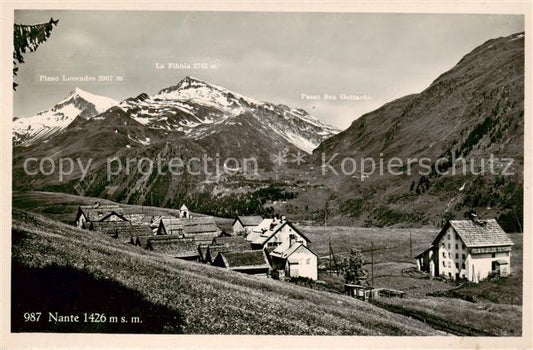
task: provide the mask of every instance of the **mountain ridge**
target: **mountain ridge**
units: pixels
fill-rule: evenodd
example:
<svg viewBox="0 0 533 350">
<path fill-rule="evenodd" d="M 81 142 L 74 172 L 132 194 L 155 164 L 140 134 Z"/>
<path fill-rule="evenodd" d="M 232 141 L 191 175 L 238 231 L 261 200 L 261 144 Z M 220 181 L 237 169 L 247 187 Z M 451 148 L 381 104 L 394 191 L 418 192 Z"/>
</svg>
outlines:
<svg viewBox="0 0 533 350">
<path fill-rule="evenodd" d="M 15 144 L 31 144 L 47 138 L 64 129 L 77 117 L 88 119 L 101 113 L 120 102 L 103 96 L 93 94 L 76 87 L 70 92 L 68 96 L 51 107 L 38 113 L 34 116 L 22 118 L 14 118 L 13 133 Z"/>
<path fill-rule="evenodd" d="M 338 170 L 345 158 L 382 160 L 386 162 L 392 158 L 400 158 L 405 166 L 408 159 L 428 158 L 432 170 L 427 174 L 420 174 L 421 166 L 415 162 L 410 175 L 404 170 L 401 176 L 395 176 L 385 170 L 383 175 L 375 172 L 364 179 L 362 173 L 370 169 L 370 165 L 347 176 L 326 175 L 326 182 L 335 184 L 336 215 L 349 217 L 361 224 L 378 225 L 391 225 L 399 222 L 438 225 L 447 218 L 462 218 L 467 212 L 476 211 L 482 216 L 496 217 L 510 229 L 519 231 L 522 211 L 524 116 L 524 34 L 518 33 L 510 36 L 489 40 L 468 53 L 453 67 L 440 75 L 423 91 L 394 100 L 355 120 L 349 128 L 323 142 L 313 153 L 313 163 L 321 165 L 323 153 L 328 160 L 334 153 L 338 156 L 329 163 Z M 513 164 L 509 169 L 513 176 L 490 174 L 476 175 L 482 163 L 487 164 L 492 155 L 495 159 L 495 169 L 504 170 L 503 159 L 513 158 Z M 452 159 L 464 158 L 467 170 L 463 176 L 464 166 L 459 162 L 452 164 Z M 450 170 L 449 174 L 444 176 L 437 173 Z M 439 158 L 448 159 L 437 164 Z M 450 174 L 455 169 L 455 175 Z"/>
</svg>

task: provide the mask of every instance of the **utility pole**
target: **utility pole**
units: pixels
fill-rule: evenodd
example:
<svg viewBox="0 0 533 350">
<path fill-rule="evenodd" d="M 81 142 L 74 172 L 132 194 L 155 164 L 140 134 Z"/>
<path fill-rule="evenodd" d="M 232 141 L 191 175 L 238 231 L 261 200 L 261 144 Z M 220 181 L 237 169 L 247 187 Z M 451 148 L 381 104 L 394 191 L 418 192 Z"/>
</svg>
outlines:
<svg viewBox="0 0 533 350">
<path fill-rule="evenodd" d="M 331 244 L 329 234 L 328 237 L 328 249 L 329 247 L 328 254 L 328 271 L 331 275 L 331 263 L 332 259 L 331 248 Z"/>
<path fill-rule="evenodd" d="M 373 289 L 374 285 L 374 252 L 374 248 L 373 241 L 371 241 L 371 286 Z"/>
<path fill-rule="evenodd" d="M 412 260 L 413 256 L 412 240 L 412 233 L 410 229 L 409 234 L 409 239 L 410 253 L 410 257 Z"/>
</svg>

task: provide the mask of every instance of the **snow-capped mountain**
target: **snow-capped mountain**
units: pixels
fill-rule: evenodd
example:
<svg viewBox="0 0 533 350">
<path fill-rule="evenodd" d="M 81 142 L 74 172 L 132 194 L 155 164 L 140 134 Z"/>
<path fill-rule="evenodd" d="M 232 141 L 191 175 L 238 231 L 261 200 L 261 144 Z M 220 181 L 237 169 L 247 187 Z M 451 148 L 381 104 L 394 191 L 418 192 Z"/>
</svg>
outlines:
<svg viewBox="0 0 533 350">
<path fill-rule="evenodd" d="M 93 117 L 118 104 L 119 102 L 110 98 L 93 94 L 83 90 L 76 88 L 63 100 L 52 107 L 31 117 L 23 118 L 15 118 L 13 122 L 13 140 L 15 144 L 30 144 L 40 140 L 43 140 L 64 129 L 78 116 L 85 119 Z"/>
<path fill-rule="evenodd" d="M 152 96 L 145 94 L 123 101 L 118 106 L 132 118 L 136 121 L 150 128 L 183 133 L 187 137 L 194 140 L 200 140 L 217 132 L 217 127 L 230 124 L 241 125 L 236 117 L 244 114 L 260 129 L 264 129 L 264 132 L 281 138 L 300 149 L 309 153 L 327 138 L 339 132 L 337 129 L 311 116 L 303 110 L 261 101 L 232 92 L 222 87 L 217 86 L 192 77 L 187 76 L 176 85 L 164 89 Z"/>
</svg>

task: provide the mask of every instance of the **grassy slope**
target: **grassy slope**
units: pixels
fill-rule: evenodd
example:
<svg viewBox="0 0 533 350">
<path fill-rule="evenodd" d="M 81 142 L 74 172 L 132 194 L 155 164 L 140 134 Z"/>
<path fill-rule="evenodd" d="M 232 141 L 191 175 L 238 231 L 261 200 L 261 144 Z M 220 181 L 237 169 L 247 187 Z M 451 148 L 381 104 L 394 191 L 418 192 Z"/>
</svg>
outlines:
<svg viewBox="0 0 533 350">
<path fill-rule="evenodd" d="M 398 299 L 400 298 L 383 298 L 378 301 L 381 303 L 403 306 L 405 309 L 418 311 L 447 320 L 454 323 L 480 330 L 488 332 L 495 335 L 504 336 L 520 336 L 522 332 L 522 306 L 516 305 L 498 304 L 482 302 L 478 303 L 473 303 L 459 299 L 427 297 L 418 299 L 412 298 Z"/>
<path fill-rule="evenodd" d="M 434 330 L 419 322 L 344 296 L 299 287 L 278 281 L 256 278 L 208 266 L 168 258 L 114 241 L 104 236 L 83 230 L 31 213 L 15 210 L 13 214 L 13 262 L 22 266 L 36 268 L 50 266 L 67 266 L 105 280 L 111 280 L 130 290 L 139 293 L 151 304 L 175 311 L 184 322 L 180 330 L 185 333 L 234 334 L 341 334 L 364 335 L 426 335 L 437 334 Z"/>
<path fill-rule="evenodd" d="M 411 233 L 413 244 L 413 251 L 415 255 L 430 245 L 437 232 L 431 229 L 396 229 L 345 227 L 318 227 L 306 226 L 301 229 L 307 233 L 312 242 L 311 248 L 321 256 L 328 256 L 328 237 L 338 260 L 346 257 L 352 247 L 362 249 L 366 263 L 370 261 L 371 240 L 374 244 L 374 286 L 385 287 L 406 291 L 406 299 L 386 298 L 379 299 L 381 303 L 400 305 L 409 310 L 425 312 L 461 325 L 476 328 L 493 334 L 514 336 L 521 334 L 522 305 L 522 278 L 523 238 L 522 234 L 509 234 L 515 243 L 511 257 L 513 275 L 504 279 L 492 281 L 484 281 L 478 284 L 467 283 L 455 290 L 454 285 L 443 281 L 417 278 L 413 276 L 402 275 L 401 269 L 416 266 L 414 260 L 410 259 L 409 234 Z M 322 273 L 320 277 L 333 284 L 342 285 L 342 279 Z M 447 297 L 428 297 L 426 294 L 435 292 Z M 471 297 L 475 303 L 458 299 Z M 370 264 L 364 266 L 370 272 Z"/>
<path fill-rule="evenodd" d="M 415 260 L 410 258 L 409 235 L 411 234 L 413 245 L 413 255 L 415 255 L 430 245 L 437 232 L 435 229 L 401 229 L 369 228 L 332 226 L 325 229 L 321 227 L 304 226 L 300 228 L 311 238 L 311 247 L 320 257 L 328 258 L 328 242 L 331 241 L 331 245 L 338 261 L 348 256 L 351 248 L 356 248 L 362 250 L 365 263 L 364 268 L 370 273 L 371 250 L 373 241 L 374 253 L 374 286 L 379 287 L 385 287 L 402 290 L 411 296 L 421 297 L 430 292 L 447 290 L 453 287 L 449 284 L 443 281 L 423 279 L 402 275 L 402 269 L 406 269 L 416 267 Z M 342 288 L 342 279 L 338 277 L 336 284 Z M 322 263 L 326 264 L 327 259 L 323 259 Z M 323 274 L 319 278 L 324 279 Z"/>
<path fill-rule="evenodd" d="M 118 204 L 110 200 L 93 197 L 86 197 L 56 192 L 48 192 L 36 191 L 20 192 L 14 191 L 12 199 L 13 207 L 30 211 L 35 212 L 68 224 L 72 224 L 75 220 L 78 206 L 83 205 L 91 205 L 98 201 L 102 204 Z M 180 210 L 166 208 L 124 204 L 120 203 L 121 207 L 123 207 L 127 213 L 143 213 L 147 215 L 172 215 L 177 216 Z M 233 222 L 233 219 L 215 218 L 215 220 L 221 227 L 225 228 Z M 206 215 L 195 213 L 191 214 L 195 216 L 204 216 Z"/>
</svg>

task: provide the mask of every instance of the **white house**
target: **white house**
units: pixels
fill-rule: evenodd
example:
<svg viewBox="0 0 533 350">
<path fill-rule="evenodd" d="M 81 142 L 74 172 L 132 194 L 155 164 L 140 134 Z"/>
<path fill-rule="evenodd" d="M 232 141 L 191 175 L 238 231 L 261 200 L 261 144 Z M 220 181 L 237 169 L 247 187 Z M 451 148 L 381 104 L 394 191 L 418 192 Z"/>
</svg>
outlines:
<svg viewBox="0 0 533 350">
<path fill-rule="evenodd" d="M 318 256 L 302 243 L 297 243 L 285 250 L 278 249 L 282 246 L 279 246 L 270 253 L 273 270 L 280 270 L 284 271 L 284 275 L 290 277 L 305 277 L 314 280 L 318 280 Z"/>
<path fill-rule="evenodd" d="M 514 245 L 512 241 L 499 225 L 495 219 L 479 220 L 475 215 L 469 220 L 450 220 L 442 229 L 428 249 L 416 256 L 418 268 L 422 271 L 428 272 L 432 276 L 441 276 L 452 280 L 463 278 L 476 283 L 486 278 L 493 273 L 503 276 L 511 274 L 511 247 Z"/>
<path fill-rule="evenodd" d="M 310 250 L 308 246 L 311 241 L 299 229 L 284 217 L 280 218 L 276 217 L 272 219 L 265 219 L 258 225 L 246 236 L 246 240 L 251 244 L 252 249 L 268 251 L 273 270 L 284 273 L 286 277 L 306 277 L 315 280 L 318 278 L 318 256 Z"/>
<path fill-rule="evenodd" d="M 301 243 L 306 246 L 311 242 L 306 236 L 284 217 L 281 218 L 265 219 L 246 236 L 246 240 L 251 243 L 252 249 L 275 248 L 280 247 L 278 251 L 283 251 L 297 243 Z"/>
</svg>

